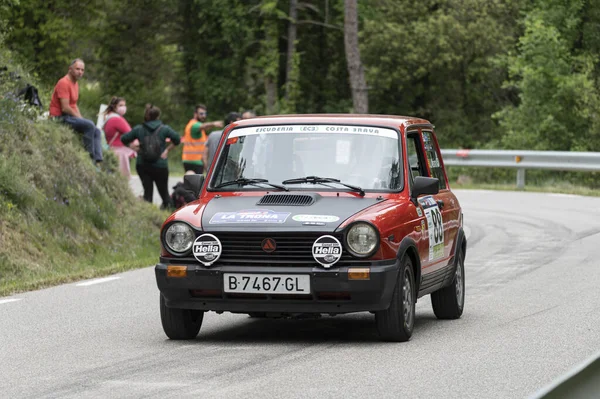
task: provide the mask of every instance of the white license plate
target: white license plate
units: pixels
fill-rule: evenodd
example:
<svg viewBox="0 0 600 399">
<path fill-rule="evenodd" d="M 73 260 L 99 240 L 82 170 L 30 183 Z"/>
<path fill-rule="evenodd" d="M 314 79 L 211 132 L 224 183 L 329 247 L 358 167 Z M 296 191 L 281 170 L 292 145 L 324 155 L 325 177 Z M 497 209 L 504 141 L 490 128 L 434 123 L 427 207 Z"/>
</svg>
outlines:
<svg viewBox="0 0 600 399">
<path fill-rule="evenodd" d="M 224 273 L 224 291 L 228 293 L 249 293 L 272 294 L 310 294 L 310 275 L 259 274 Z"/>
</svg>

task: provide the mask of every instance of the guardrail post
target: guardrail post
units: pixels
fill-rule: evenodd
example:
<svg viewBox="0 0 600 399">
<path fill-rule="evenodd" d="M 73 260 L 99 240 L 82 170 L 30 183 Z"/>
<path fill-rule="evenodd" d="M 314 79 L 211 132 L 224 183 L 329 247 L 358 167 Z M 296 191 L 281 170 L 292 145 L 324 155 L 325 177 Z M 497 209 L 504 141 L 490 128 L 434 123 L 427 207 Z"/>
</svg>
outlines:
<svg viewBox="0 0 600 399">
<path fill-rule="evenodd" d="M 525 169 L 521 168 L 520 167 L 517 171 L 517 189 L 524 189 L 525 185 Z"/>
</svg>

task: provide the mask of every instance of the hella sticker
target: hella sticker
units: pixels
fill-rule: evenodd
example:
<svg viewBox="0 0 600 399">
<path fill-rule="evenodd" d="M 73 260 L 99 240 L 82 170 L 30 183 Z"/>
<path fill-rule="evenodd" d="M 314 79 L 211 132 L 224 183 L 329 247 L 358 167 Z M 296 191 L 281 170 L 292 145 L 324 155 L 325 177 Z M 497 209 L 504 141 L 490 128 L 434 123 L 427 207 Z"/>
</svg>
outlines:
<svg viewBox="0 0 600 399">
<path fill-rule="evenodd" d="M 221 255 L 222 251 L 222 246 L 220 240 L 215 236 L 211 234 L 203 234 L 195 239 L 192 249 L 194 257 L 201 263 L 206 266 L 209 266 L 218 260 Z"/>
<path fill-rule="evenodd" d="M 326 268 L 330 267 L 334 264 L 339 261 L 342 255 L 342 246 L 340 242 L 334 237 L 329 235 L 325 235 L 318 238 L 314 243 L 312 249 L 312 253 L 315 260 L 320 264 Z"/>
</svg>

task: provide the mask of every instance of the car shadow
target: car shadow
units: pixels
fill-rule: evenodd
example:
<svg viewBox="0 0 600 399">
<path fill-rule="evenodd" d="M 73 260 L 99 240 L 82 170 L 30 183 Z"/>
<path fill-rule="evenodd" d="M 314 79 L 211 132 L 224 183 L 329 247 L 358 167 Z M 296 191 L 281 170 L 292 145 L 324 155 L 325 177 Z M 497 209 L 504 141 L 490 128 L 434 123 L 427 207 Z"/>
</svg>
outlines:
<svg viewBox="0 0 600 399">
<path fill-rule="evenodd" d="M 284 344 L 295 343 L 325 343 L 364 342 L 383 343 L 378 336 L 374 315 L 367 313 L 358 313 L 354 314 L 340 315 L 334 317 L 326 316 L 315 319 L 286 319 L 248 318 L 239 322 L 235 326 L 224 328 L 206 333 L 201 331 L 196 340 L 205 343 L 242 343 L 246 344 L 259 343 L 280 343 Z M 433 325 L 437 320 L 429 315 L 425 315 L 421 317 L 417 314 L 413 336 L 418 335 Z"/>
</svg>

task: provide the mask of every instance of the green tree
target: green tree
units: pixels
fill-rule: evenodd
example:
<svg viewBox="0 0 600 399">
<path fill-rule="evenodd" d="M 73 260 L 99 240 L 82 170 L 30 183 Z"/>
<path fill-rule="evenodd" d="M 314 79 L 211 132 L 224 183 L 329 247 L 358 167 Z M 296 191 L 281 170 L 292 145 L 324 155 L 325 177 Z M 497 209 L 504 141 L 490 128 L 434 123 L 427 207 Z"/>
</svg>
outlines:
<svg viewBox="0 0 600 399">
<path fill-rule="evenodd" d="M 372 3 L 362 4 L 361 13 L 364 17 L 361 46 L 370 89 L 370 111 L 376 113 L 413 115 L 427 118 L 439 127 L 439 138 L 443 146 L 478 147 L 499 136 L 499 128 L 489 117 L 508 103 L 510 92 L 501 88 L 502 83 L 506 78 L 506 69 L 497 62 L 497 58 L 512 49 L 519 33 L 515 20 L 519 17 L 519 0 L 426 0 L 418 2 L 407 0 L 390 1 L 380 0 L 375 7 Z"/>
<path fill-rule="evenodd" d="M 595 23 L 598 24 L 598 6 L 592 6 L 591 2 L 580 0 L 563 1 L 553 0 L 549 1 L 538 1 L 525 18 L 525 32 L 519 40 L 516 54 L 509 57 L 510 79 L 506 85 L 519 91 L 518 103 L 506 107 L 496 115 L 505 133 L 502 143 L 509 148 L 522 148 L 544 150 L 597 150 L 600 106 L 596 76 L 598 60 L 597 43 L 589 43 L 588 36 L 582 34 L 581 27 L 590 23 L 589 18 L 595 17 Z"/>
<path fill-rule="evenodd" d="M 143 110 L 146 103 L 152 103 L 161 108 L 164 117 L 168 122 L 182 117 L 180 110 L 184 101 L 180 95 L 184 80 L 180 80 L 181 76 L 185 76 L 182 66 L 181 55 L 178 51 L 178 30 L 181 22 L 177 8 L 168 0 L 133 0 L 126 2 L 114 2 L 105 8 L 106 16 L 101 35 L 97 36 L 98 54 L 98 79 L 106 102 L 113 95 L 126 97 L 128 104 L 128 119 L 134 123 L 143 121 Z"/>
<path fill-rule="evenodd" d="M 346 112 L 351 108 L 347 73 L 343 49 L 343 0 L 325 1 L 316 0 L 297 2 L 296 17 L 290 16 L 291 2 L 279 0 L 255 0 L 244 2 L 229 0 L 217 3 L 204 0 L 196 0 L 189 15 L 192 20 L 186 25 L 197 27 L 187 29 L 182 48 L 189 83 L 186 97 L 205 102 L 220 115 L 232 110 L 254 108 L 261 114 L 269 113 Z M 295 41 L 292 23 L 296 20 Z M 293 45 L 290 53 L 290 30 Z"/>
<path fill-rule="evenodd" d="M 100 1 L 94 0 L 82 1 L 72 0 L 9 0 L 8 9 L 4 6 L 2 13 L 6 15 L 6 34 L 5 41 L 7 46 L 16 56 L 19 62 L 26 66 L 46 84 L 51 85 L 58 79 L 66 74 L 69 61 L 75 58 L 89 59 L 94 57 L 94 47 L 90 45 L 97 32 L 96 23 L 101 17 Z"/>
<path fill-rule="evenodd" d="M 301 94 L 297 102 L 297 111 L 303 113 L 324 113 L 351 112 L 353 107 L 348 72 L 344 50 L 344 0 L 315 0 L 310 3 L 310 7 L 305 7 L 299 12 L 298 28 L 298 53 L 302 56 L 299 68 L 299 83 Z"/>
<path fill-rule="evenodd" d="M 264 106 L 258 107 L 259 100 L 264 104 L 264 81 L 261 76 L 260 66 L 256 61 L 262 55 L 261 36 L 264 20 L 262 16 L 262 2 L 255 0 L 243 3 L 235 0 L 224 0 L 220 2 L 206 0 L 180 1 L 187 4 L 185 28 L 180 31 L 180 49 L 184 61 L 187 84 L 185 88 L 185 97 L 189 106 L 195 103 L 205 103 L 209 108 L 209 112 L 220 117 L 230 111 L 256 107 L 264 113 Z"/>
</svg>

